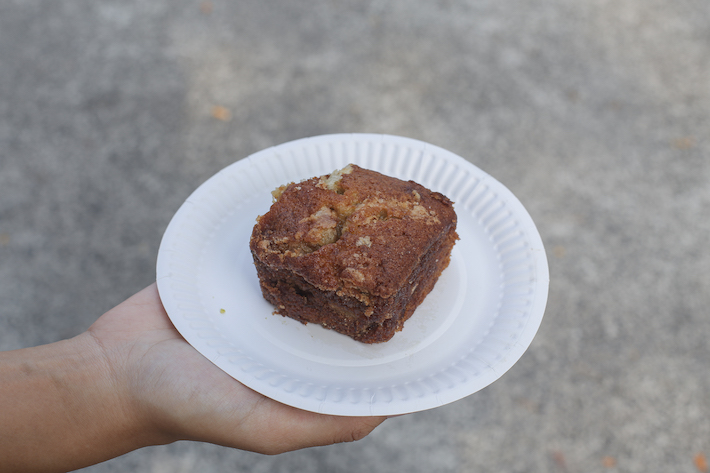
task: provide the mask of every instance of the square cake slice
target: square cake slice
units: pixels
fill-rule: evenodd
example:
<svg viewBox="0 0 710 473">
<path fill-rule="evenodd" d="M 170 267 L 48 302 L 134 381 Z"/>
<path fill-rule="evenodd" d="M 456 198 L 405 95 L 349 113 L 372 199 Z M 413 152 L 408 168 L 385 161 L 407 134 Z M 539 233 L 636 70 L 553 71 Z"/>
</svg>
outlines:
<svg viewBox="0 0 710 473">
<path fill-rule="evenodd" d="M 441 273 L 449 264 L 451 251 L 458 237 L 456 233 L 456 215 L 449 199 L 412 181 L 407 182 L 350 164 L 343 169 L 330 174 L 283 186 L 273 192 L 275 200 L 267 214 L 258 217 L 249 242 L 264 298 L 277 307 L 275 312 L 302 322 L 319 324 L 364 343 L 384 342 L 392 338 L 432 289 Z"/>
</svg>

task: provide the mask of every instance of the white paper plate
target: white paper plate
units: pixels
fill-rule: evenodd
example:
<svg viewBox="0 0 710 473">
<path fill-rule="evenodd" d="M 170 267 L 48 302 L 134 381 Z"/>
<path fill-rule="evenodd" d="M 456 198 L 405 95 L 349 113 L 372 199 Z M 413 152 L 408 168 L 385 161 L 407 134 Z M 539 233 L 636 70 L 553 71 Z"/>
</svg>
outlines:
<svg viewBox="0 0 710 473">
<path fill-rule="evenodd" d="M 500 183 L 464 159 L 438 147 L 408 138 L 365 134 L 341 134 L 302 139 L 258 152 L 225 168 L 200 186 L 185 202 L 169 224 L 162 241 L 157 259 L 157 281 L 161 299 L 174 325 L 189 343 L 223 370 L 250 388 L 280 402 L 309 411 L 348 416 L 391 415 L 420 411 L 453 402 L 486 387 L 509 370 L 529 346 L 541 322 L 547 300 L 549 273 L 543 244 L 531 218 L 515 196 Z M 329 173 L 352 163 L 406 180 L 411 179 L 454 200 L 460 239 L 453 249 L 451 262 L 432 292 L 396 336 L 384 344 L 367 345 L 312 324 L 306 325 L 272 313 L 274 308 L 262 298 L 248 243 L 256 217 L 269 210 L 272 199 L 270 191 L 283 184 Z"/>
</svg>

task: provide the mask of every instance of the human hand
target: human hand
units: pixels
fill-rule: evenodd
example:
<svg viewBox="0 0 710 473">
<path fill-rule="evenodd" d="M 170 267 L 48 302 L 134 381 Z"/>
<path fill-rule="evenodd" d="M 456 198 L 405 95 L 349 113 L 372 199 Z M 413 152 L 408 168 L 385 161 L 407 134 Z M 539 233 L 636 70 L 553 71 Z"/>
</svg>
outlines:
<svg viewBox="0 0 710 473">
<path fill-rule="evenodd" d="M 124 411 L 142 426 L 150 443 L 161 444 L 183 439 L 201 441 L 267 454 L 274 454 L 307 447 L 357 440 L 364 437 L 383 421 L 384 417 L 338 417 L 303 411 L 274 401 L 246 387 L 219 369 L 187 343 L 172 325 L 159 299 L 157 287 L 153 284 L 100 317 L 88 331 L 104 356 L 114 384 L 124 404 Z"/>
</svg>

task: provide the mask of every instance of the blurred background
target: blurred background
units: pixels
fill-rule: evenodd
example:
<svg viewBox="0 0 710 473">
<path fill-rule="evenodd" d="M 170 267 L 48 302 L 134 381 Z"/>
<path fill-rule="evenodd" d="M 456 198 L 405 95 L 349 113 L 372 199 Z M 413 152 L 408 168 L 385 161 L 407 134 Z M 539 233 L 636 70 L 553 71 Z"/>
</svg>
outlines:
<svg viewBox="0 0 710 473">
<path fill-rule="evenodd" d="M 362 442 L 306 450 L 272 457 L 191 442 L 140 450 L 81 471 L 92 472 L 376 472 L 706 472 L 710 453 L 710 6 L 706 0 L 460 0 L 324 0 L 300 1 L 238 0 L 65 0 L 0 0 L 0 349 L 8 350 L 56 341 L 82 332 L 102 313 L 154 281 L 157 249 L 169 219 L 192 191 L 218 170 L 258 150 L 298 138 L 337 132 L 389 133 L 423 140 L 455 152 L 498 179 L 515 193 L 535 219 L 547 249 L 551 275 L 548 308 L 538 335 L 523 358 L 495 384 L 467 398 L 440 408 L 389 420 Z"/>
</svg>

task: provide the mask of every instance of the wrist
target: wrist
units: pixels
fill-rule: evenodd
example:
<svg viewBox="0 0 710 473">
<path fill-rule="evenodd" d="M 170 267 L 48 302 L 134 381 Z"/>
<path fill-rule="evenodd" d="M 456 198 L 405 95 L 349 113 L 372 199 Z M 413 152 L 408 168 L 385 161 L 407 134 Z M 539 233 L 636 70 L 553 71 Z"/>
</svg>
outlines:
<svg viewBox="0 0 710 473">
<path fill-rule="evenodd" d="M 94 379 L 94 385 L 97 389 L 96 399 L 103 402 L 108 402 L 108 406 L 98 406 L 101 411 L 105 411 L 107 415 L 104 419 L 106 426 L 114 431 L 114 437 L 126 452 L 143 447 L 170 443 L 173 439 L 168 439 L 154 424 L 152 418 L 144 407 L 140 397 L 135 395 L 134 388 L 135 382 L 131 359 L 136 356 L 132 352 L 136 347 L 120 344 L 111 346 L 107 346 L 89 330 L 78 337 L 76 342 L 84 344 L 87 353 L 91 353 L 91 366 L 90 371 Z"/>
<path fill-rule="evenodd" d="M 0 471 L 19 469 L 23 471 L 68 471 L 100 462 L 146 445 L 149 440 L 143 436 L 139 418 L 135 416 L 116 380 L 115 374 L 91 335 L 83 334 L 71 339 L 37 347 L 0 353 L 0 375 L 3 381 L 0 390 L 3 407 L 0 411 L 0 424 L 13 435 L 0 441 L 0 456 L 5 464 Z"/>
</svg>

